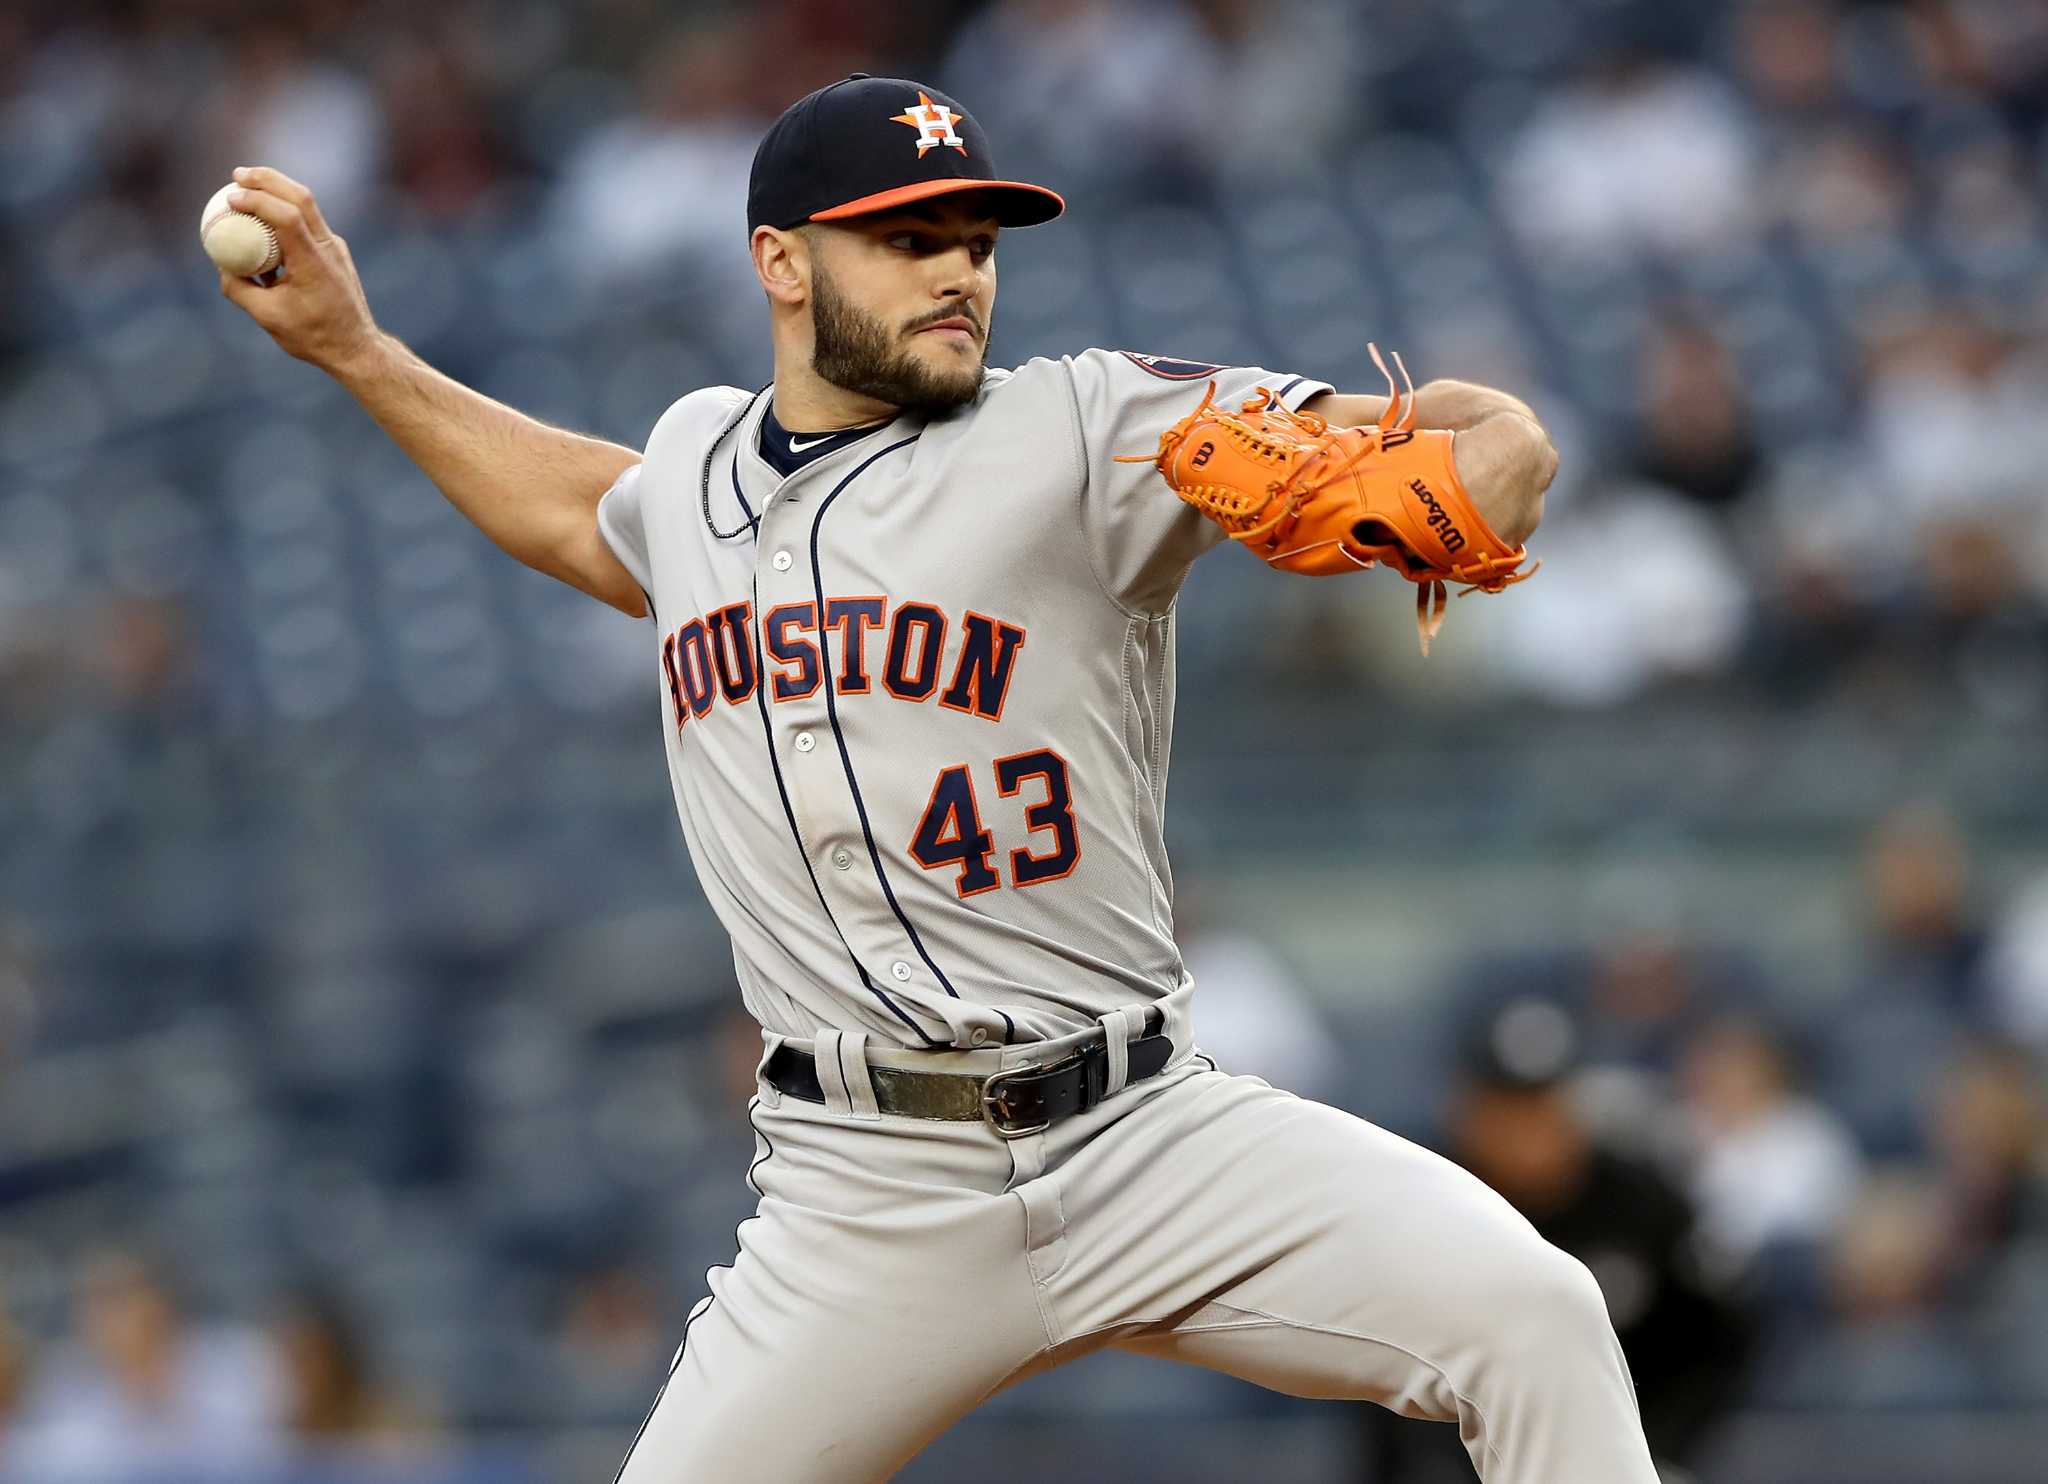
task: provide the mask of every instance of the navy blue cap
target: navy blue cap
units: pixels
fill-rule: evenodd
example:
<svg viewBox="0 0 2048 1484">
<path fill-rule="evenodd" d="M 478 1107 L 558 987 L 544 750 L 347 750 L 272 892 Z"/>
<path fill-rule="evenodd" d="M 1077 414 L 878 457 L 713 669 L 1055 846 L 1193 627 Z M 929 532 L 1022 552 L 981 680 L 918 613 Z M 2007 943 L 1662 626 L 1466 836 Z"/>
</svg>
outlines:
<svg viewBox="0 0 2048 1484">
<path fill-rule="evenodd" d="M 767 131 L 753 160 L 748 201 L 749 232 L 762 225 L 785 229 L 807 222 L 844 219 L 971 189 L 989 193 L 992 215 L 1005 227 L 1037 225 L 1060 215 L 1065 203 L 1057 193 L 1038 185 L 998 179 L 984 132 L 956 101 L 928 85 L 906 80 L 856 74 L 810 94 L 788 108 Z"/>
<path fill-rule="evenodd" d="M 1554 1088 L 1577 1070 L 1582 1057 L 1582 1030 L 1576 1018 L 1563 1004 L 1544 996 L 1522 996 L 1494 1008 L 1467 1036 L 1463 1057 L 1465 1074 L 1475 1084 L 1505 1090 L 1532 1092 Z"/>
</svg>

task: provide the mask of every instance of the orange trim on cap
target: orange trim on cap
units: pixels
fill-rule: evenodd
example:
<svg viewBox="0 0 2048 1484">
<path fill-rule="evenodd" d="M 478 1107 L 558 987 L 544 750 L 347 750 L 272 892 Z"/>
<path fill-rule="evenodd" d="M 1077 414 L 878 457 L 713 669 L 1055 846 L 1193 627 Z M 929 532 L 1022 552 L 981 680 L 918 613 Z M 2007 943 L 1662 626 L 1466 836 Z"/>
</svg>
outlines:
<svg viewBox="0 0 2048 1484">
<path fill-rule="evenodd" d="M 949 194 L 974 190 L 1011 191 L 1029 193 L 1049 200 L 1055 209 L 1044 220 L 1050 220 L 1064 211 L 1065 201 L 1059 194 L 1047 188 L 1023 182 L 956 177 L 947 177 L 875 193 L 811 215 L 810 221 L 833 221 L 882 211 L 890 208 Z"/>
</svg>

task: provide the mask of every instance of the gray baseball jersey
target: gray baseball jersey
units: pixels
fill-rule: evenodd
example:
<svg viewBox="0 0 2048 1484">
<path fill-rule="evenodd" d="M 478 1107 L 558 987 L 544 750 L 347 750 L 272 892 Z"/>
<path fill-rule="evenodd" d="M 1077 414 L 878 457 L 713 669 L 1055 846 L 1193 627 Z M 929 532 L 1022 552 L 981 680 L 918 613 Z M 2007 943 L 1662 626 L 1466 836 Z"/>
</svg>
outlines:
<svg viewBox="0 0 2048 1484">
<path fill-rule="evenodd" d="M 597 517 L 608 544 L 649 595 L 660 637 L 661 703 L 677 810 L 704 890 L 731 935 L 745 1003 L 769 1031 L 800 1038 L 834 1028 L 914 1049 L 1044 1041 L 1091 1025 L 1106 1011 L 1157 1001 L 1182 1025 L 1187 983 L 1174 942 L 1162 824 L 1174 693 L 1172 603 L 1189 567 L 1222 533 L 1178 500 L 1149 464 L 1116 464 L 1114 455 L 1154 451 L 1159 433 L 1196 406 L 1211 378 L 1228 404 L 1266 385 L 1293 407 L 1329 386 L 1303 377 L 1097 350 L 988 374 L 974 402 L 937 419 L 906 413 L 783 477 L 757 446 L 769 396 L 721 386 L 688 394 L 664 414 L 639 464 L 604 496 Z"/>
<path fill-rule="evenodd" d="M 1486 1484 L 1652 1484 L 1627 1366 L 1591 1276 L 1464 1170 L 1351 1116 L 1215 1070 L 1194 1053 L 1161 834 L 1173 692 L 1171 607 L 1188 567 L 1220 534 L 1179 502 L 1148 463 L 1121 465 L 1196 404 L 1213 373 L 1226 401 L 1266 384 L 1296 406 L 1323 382 L 1094 351 L 990 374 L 970 407 L 830 439 L 778 435 L 816 457 L 785 478 L 761 454 L 767 399 L 720 387 L 679 401 L 598 512 L 607 541 L 650 594 L 660 637 L 661 702 L 677 805 L 704 888 L 733 935 L 739 978 L 771 1053 L 788 1039 L 815 1059 L 822 1107 L 759 1082 L 751 1179 L 762 1198 L 731 1266 L 712 1270 L 664 1386 L 619 1471 L 619 1484 L 768 1479 L 795 1484 L 881 1481 L 959 1415 L 1014 1381 L 1106 1344 L 1210 1367 L 1295 1394 L 1366 1398 L 1413 1416 L 1455 1421 Z M 1098 1040 L 1110 1049 L 1104 1100 L 1084 1114 L 1010 1141 L 983 1127 L 884 1115 L 871 1073 L 876 1066 L 977 1077 L 1066 1055 Z M 1163 1011 L 1174 1060 L 1127 1089 L 1128 1048 L 1153 1005 Z"/>
</svg>

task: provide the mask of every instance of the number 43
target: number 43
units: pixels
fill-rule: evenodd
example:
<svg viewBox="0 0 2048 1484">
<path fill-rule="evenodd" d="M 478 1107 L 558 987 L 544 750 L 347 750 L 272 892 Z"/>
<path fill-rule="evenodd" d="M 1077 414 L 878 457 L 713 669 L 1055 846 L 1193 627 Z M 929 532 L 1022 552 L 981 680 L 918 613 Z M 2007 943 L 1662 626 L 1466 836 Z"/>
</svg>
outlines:
<svg viewBox="0 0 2048 1484">
<path fill-rule="evenodd" d="M 956 868 L 956 893 L 963 898 L 1001 887 L 1002 880 L 995 864 L 993 834 L 983 825 L 968 765 L 947 766 L 937 776 L 932 794 L 917 826 L 909 848 L 914 859 L 925 869 Z M 1016 797 L 1030 781 L 1042 783 L 1044 798 L 1025 807 L 1024 821 L 1031 834 L 1050 833 L 1050 845 L 1036 853 L 1026 848 L 1011 849 L 1008 859 L 1012 884 L 1021 887 L 1064 878 L 1079 864 L 1080 849 L 1065 760 L 1049 750 L 1040 749 L 995 760 L 993 767 L 999 796 Z"/>
</svg>

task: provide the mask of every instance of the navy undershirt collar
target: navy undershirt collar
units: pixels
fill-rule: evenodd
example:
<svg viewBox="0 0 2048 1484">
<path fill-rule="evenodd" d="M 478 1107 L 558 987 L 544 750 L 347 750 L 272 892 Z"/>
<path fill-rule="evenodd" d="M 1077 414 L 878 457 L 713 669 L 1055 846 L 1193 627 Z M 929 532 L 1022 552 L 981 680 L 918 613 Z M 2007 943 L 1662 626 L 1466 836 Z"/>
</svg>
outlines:
<svg viewBox="0 0 2048 1484">
<path fill-rule="evenodd" d="M 785 478 L 817 459 L 846 446 L 874 431 L 883 424 L 877 423 L 821 434 L 792 434 L 779 423 L 771 401 L 759 426 L 759 447 L 762 457 Z"/>
</svg>

